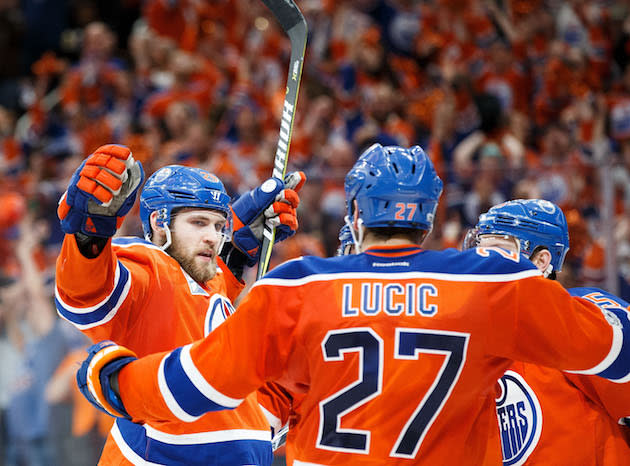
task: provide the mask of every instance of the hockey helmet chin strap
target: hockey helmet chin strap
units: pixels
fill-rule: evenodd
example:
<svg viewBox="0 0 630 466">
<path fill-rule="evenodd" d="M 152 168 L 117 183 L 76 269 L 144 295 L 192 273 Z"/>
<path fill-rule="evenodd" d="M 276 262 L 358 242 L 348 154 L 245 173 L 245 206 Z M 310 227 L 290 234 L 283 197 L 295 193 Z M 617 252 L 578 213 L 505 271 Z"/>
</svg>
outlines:
<svg viewBox="0 0 630 466">
<path fill-rule="evenodd" d="M 172 235 L 169 227 L 168 224 L 164 224 L 162 228 L 163 228 L 164 231 L 166 236 L 166 240 L 163 245 L 159 246 L 160 249 L 164 251 L 172 244 Z M 152 236 L 149 232 L 143 236 L 144 237 L 146 241 L 152 242 Z"/>
<path fill-rule="evenodd" d="M 355 248 L 355 251 L 358 253 L 363 252 L 361 248 L 362 243 L 364 238 L 365 228 L 363 224 L 363 221 L 360 217 L 357 221 L 358 231 L 355 231 L 353 226 L 349 214 L 344 217 L 345 224 L 349 226 L 350 231 Z"/>
<path fill-rule="evenodd" d="M 165 242 L 160 248 L 165 251 L 172 243 L 172 234 L 168 224 L 165 223 L 163 227 L 166 236 L 166 240 Z"/>
</svg>

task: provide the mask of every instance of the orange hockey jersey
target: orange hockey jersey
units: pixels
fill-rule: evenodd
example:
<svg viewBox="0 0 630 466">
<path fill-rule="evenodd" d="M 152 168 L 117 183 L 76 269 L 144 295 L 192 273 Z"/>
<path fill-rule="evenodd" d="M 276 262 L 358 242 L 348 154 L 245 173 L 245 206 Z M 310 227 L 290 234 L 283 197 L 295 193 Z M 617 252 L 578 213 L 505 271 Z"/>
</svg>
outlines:
<svg viewBox="0 0 630 466">
<path fill-rule="evenodd" d="M 130 363 L 120 371 L 118 380 L 123 403 L 133 419 L 190 420 L 208 411 L 237 407 L 249 393 L 271 380 L 293 395 L 291 424 L 287 440 L 288 465 L 407 465 L 502 464 L 498 436 L 494 448 L 488 448 L 488 438 L 497 432 L 494 384 L 515 359 L 585 373 L 604 374 L 616 380 L 630 373 L 628 320 L 607 320 L 593 303 L 572 297 L 557 283 L 544 279 L 532 263 L 498 249 L 426 251 L 410 245 L 405 247 L 373 248 L 362 254 L 330 258 L 305 257 L 280 265 L 255 284 L 234 315 L 203 340 L 168 353 L 152 355 Z"/>
<path fill-rule="evenodd" d="M 203 287 L 187 275 L 176 260 L 151 243 L 137 238 L 115 238 L 96 259 L 85 259 L 78 250 L 74 236 L 67 235 L 57 262 L 56 304 L 59 315 L 72 323 L 95 341 L 110 339 L 130 348 L 139 355 L 169 350 L 202 338 L 217 327 L 233 310 L 230 299 L 235 299 L 244 287 L 220 261 L 220 272 Z M 236 410 L 207 414 L 190 423 L 191 419 L 135 424 L 122 418 L 117 420 L 107 441 L 100 464 L 166 464 L 199 465 L 270 464 L 272 460 L 271 437 L 268 422 L 257 405 L 256 397 L 252 394 Z"/>
<path fill-rule="evenodd" d="M 630 448 L 621 429 L 628 429 L 619 425 L 622 418 L 630 415 L 630 382 L 618 383 L 598 377 L 566 373 L 554 369 L 518 362 L 499 380 L 499 391 L 497 399 L 497 413 L 504 465 L 509 466 L 577 465 L 594 466 L 620 466 L 630 464 Z M 596 303 L 604 312 L 615 309 L 622 313 L 627 312 L 628 303 L 604 291 L 593 288 L 574 288 L 569 290 L 570 294 Z"/>
</svg>

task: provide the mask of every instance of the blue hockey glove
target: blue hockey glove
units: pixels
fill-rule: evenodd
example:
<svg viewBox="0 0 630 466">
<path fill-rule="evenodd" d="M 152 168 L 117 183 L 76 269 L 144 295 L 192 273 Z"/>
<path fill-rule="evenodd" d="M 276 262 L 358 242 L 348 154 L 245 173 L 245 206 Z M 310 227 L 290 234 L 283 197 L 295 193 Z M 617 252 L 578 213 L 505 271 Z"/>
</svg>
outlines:
<svg viewBox="0 0 630 466">
<path fill-rule="evenodd" d="M 133 206 L 137 192 L 144 179 L 144 172 L 140 162 L 135 161 L 130 150 L 124 146 L 112 144 L 101 146 L 80 165 L 71 178 L 67 191 L 63 194 L 57 210 L 62 230 L 69 235 L 79 232 L 89 236 L 104 237 L 112 237 L 122 223 L 123 218 Z"/>
<path fill-rule="evenodd" d="M 232 204 L 233 229 L 232 240 L 233 245 L 247 256 L 247 265 L 252 266 L 256 264 L 259 258 L 265 221 L 269 220 L 276 228 L 275 241 L 279 242 L 291 236 L 296 232 L 298 225 L 297 214 L 296 210 L 300 202 L 298 193 L 306 179 L 304 172 L 292 172 L 286 176 L 284 182 L 277 178 L 271 178 L 265 181 L 262 185 L 243 195 Z"/>
<path fill-rule="evenodd" d="M 338 237 L 339 239 L 339 246 L 337 250 L 336 255 L 337 256 L 349 255 L 354 253 L 354 246 L 355 246 L 349 224 L 344 224 L 340 230 Z"/>
<path fill-rule="evenodd" d="M 130 350 L 111 341 L 106 340 L 91 346 L 87 350 L 88 354 L 77 373 L 77 384 L 84 397 L 98 409 L 114 417 L 122 417 L 130 419 L 130 417 L 125 409 L 121 399 L 111 385 L 110 376 L 116 373 L 124 366 L 137 359 L 136 354 Z"/>
</svg>

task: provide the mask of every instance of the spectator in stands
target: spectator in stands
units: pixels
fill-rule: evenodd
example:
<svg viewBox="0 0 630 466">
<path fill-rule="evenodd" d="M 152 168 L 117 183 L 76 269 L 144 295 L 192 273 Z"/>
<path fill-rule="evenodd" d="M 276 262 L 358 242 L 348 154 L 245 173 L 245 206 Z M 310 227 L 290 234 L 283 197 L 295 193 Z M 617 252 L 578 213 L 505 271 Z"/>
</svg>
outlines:
<svg viewBox="0 0 630 466">
<path fill-rule="evenodd" d="M 34 223 L 27 213 L 20 225 L 20 235 L 15 249 L 21 269 L 19 278 L 21 289 L 20 299 L 16 299 L 11 308 L 5 310 L 11 323 L 11 342 L 19 352 L 19 366 L 11 377 L 10 391 L 6 409 L 8 445 L 5 455 L 5 466 L 17 466 L 25 464 L 31 466 L 44 466 L 61 464 L 64 462 L 58 458 L 52 438 L 57 418 L 50 416 L 50 406 L 44 395 L 46 386 L 57 366 L 76 341 L 76 333 L 67 324 L 56 318 L 50 286 L 46 286 L 33 254 L 38 250 L 39 244 L 46 231 L 41 229 L 46 226 L 40 222 Z"/>
</svg>

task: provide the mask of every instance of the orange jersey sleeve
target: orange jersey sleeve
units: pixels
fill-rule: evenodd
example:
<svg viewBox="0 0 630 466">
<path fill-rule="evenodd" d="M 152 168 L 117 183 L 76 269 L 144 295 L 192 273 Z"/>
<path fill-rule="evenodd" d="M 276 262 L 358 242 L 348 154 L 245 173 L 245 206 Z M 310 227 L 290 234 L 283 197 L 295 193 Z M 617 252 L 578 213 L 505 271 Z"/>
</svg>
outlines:
<svg viewBox="0 0 630 466">
<path fill-rule="evenodd" d="M 375 465 L 388 464 L 453 464 L 501 464 L 496 422 L 494 384 L 515 359 L 572 370 L 618 376 L 630 371 L 625 352 L 625 328 L 608 322 L 597 307 L 586 301 L 572 298 L 562 287 L 544 278 L 531 263 L 501 250 L 426 251 L 410 246 L 374 249 L 362 254 L 326 259 L 306 257 L 280 265 L 255 284 L 234 315 L 203 340 L 168 353 L 153 355 L 128 364 L 119 374 L 120 391 L 126 409 L 136 419 L 177 419 L 191 422 L 208 411 L 236 408 L 246 395 L 271 380 L 281 385 L 297 402 L 291 407 L 296 416 L 287 438 L 287 463 Z M 497 444 L 489 447 L 487 439 L 494 435 Z"/>
<path fill-rule="evenodd" d="M 234 309 L 229 297 L 238 295 L 242 286 L 222 263 L 219 273 L 208 283 L 199 284 L 186 274 L 177 261 L 152 243 L 136 238 L 114 238 L 96 259 L 86 259 L 80 254 L 73 236 L 66 236 L 57 264 L 56 302 L 59 315 L 74 324 L 94 340 L 110 339 L 128 347 L 140 355 L 166 351 L 202 338 L 222 325 Z M 117 420 L 110 433 L 101 461 L 105 464 L 214 464 L 222 457 L 229 464 L 267 464 L 271 457 L 271 435 L 268 422 L 259 408 L 255 395 L 250 395 L 236 410 L 205 414 L 191 423 L 179 421 L 133 423 L 123 419 Z"/>
<path fill-rule="evenodd" d="M 57 263 L 56 278 L 56 302 L 59 315 L 72 323 L 95 341 L 110 339 L 133 348 L 136 353 L 143 354 L 169 349 L 194 340 L 208 333 L 234 311 L 230 300 L 239 295 L 245 285 L 235 278 L 219 258 L 219 271 L 211 281 L 203 285 L 197 283 L 188 276 L 174 259 L 154 245 L 146 241 L 132 238 L 119 238 L 109 243 L 97 258 L 87 259 L 79 252 L 74 235 L 66 235 Z M 149 308 L 154 318 L 147 315 Z"/>
<path fill-rule="evenodd" d="M 595 403 L 603 408 L 609 416 L 617 422 L 621 419 L 626 417 L 630 417 L 630 383 L 615 383 L 599 377 L 578 375 L 574 374 L 567 374 L 567 379 Z"/>
<path fill-rule="evenodd" d="M 135 302 L 133 296 L 141 297 L 148 295 L 149 276 L 147 269 L 120 262 L 113 251 L 110 240 L 100 255 L 93 259 L 86 259 L 79 250 L 74 235 L 66 235 L 57 261 L 55 294 L 58 313 L 63 318 L 69 321 L 95 341 L 116 337 L 121 341 L 126 333 L 125 328 L 133 328 L 140 313 L 131 311 Z M 134 287 L 131 298 L 129 295 L 131 284 L 130 272 L 134 272 L 133 281 Z"/>
<path fill-rule="evenodd" d="M 602 408 L 616 423 L 622 418 L 630 416 L 630 379 L 611 381 L 600 378 L 575 374 L 566 374 L 567 379 L 577 387 L 597 405 Z M 630 304 L 624 300 L 605 291 L 597 288 L 588 287 L 586 288 L 573 288 L 568 291 L 578 299 L 583 299 L 595 303 L 609 319 L 620 318 L 630 315 Z"/>
<path fill-rule="evenodd" d="M 488 335 L 488 351 L 515 360 L 535 363 L 540 365 L 585 373 L 597 373 L 606 368 L 619 354 L 622 329 L 608 324 L 599 309 L 590 303 L 579 299 L 570 299 L 570 296 L 559 283 L 544 279 L 540 276 L 521 280 L 505 287 L 505 293 L 494 293 L 488 297 L 491 320 L 502 331 L 497 335 Z M 592 346 L 593 335 L 600 336 L 605 345 Z M 505 312 L 511 308 L 513 312 Z"/>
</svg>

